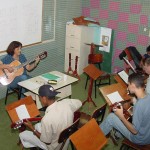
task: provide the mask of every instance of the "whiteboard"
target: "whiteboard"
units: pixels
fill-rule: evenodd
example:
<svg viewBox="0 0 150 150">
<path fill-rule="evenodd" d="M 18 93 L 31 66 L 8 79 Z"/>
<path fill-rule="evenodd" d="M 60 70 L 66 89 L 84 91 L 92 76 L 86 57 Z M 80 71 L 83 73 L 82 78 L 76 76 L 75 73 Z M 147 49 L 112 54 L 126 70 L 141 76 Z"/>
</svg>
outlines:
<svg viewBox="0 0 150 150">
<path fill-rule="evenodd" d="M 0 0 L 0 51 L 2 51 L 6 50 L 9 44 L 13 41 L 19 41 L 24 45 L 22 46 L 33 44 L 39 42 L 41 42 L 42 32 L 42 0 Z"/>
</svg>

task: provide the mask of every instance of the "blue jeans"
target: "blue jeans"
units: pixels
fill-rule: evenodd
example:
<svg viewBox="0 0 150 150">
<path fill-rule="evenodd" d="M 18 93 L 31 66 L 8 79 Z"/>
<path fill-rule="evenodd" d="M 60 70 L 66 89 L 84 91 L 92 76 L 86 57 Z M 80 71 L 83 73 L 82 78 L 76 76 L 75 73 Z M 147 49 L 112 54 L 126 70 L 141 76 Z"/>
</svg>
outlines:
<svg viewBox="0 0 150 150">
<path fill-rule="evenodd" d="M 114 127 L 116 130 L 117 130 L 124 136 L 131 141 L 130 136 L 131 133 L 126 127 L 123 123 L 114 113 L 110 113 L 105 120 L 101 123 L 100 127 L 106 136 Z"/>
<path fill-rule="evenodd" d="M 28 79 L 31 78 L 29 75 L 24 75 L 24 74 L 16 77 L 15 78 L 8 86 L 9 89 L 13 88 L 11 89 L 18 88 L 22 90 L 19 92 L 21 92 L 21 98 L 25 97 L 22 95 L 22 93 L 25 93 L 27 91 L 23 88 L 21 89 L 21 88 L 18 84 L 18 82 L 20 82 Z"/>
</svg>

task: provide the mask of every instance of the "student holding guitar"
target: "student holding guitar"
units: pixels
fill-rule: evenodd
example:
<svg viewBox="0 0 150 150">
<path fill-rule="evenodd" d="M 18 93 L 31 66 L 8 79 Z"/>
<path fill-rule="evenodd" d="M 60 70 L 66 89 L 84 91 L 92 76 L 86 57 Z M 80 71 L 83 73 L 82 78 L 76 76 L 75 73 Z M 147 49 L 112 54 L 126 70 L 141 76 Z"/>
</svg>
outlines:
<svg viewBox="0 0 150 150">
<path fill-rule="evenodd" d="M 129 74 L 128 83 L 128 88 L 131 94 L 135 94 L 136 98 L 137 96 L 137 101 L 133 107 L 133 111 L 132 122 L 131 124 L 125 117 L 123 113 L 123 109 L 121 105 L 120 108 L 116 108 L 114 113 L 110 113 L 105 120 L 101 123 L 100 127 L 106 136 L 113 128 L 115 129 L 132 142 L 136 144 L 143 145 L 145 145 L 150 144 L 150 114 L 150 95 L 145 93 L 145 88 L 144 77 L 140 74 L 134 73 L 130 75 Z"/>
<path fill-rule="evenodd" d="M 44 105 L 42 106 L 47 106 L 44 117 L 42 118 L 41 123 L 37 123 L 34 127 L 30 121 L 24 122 L 24 124 L 32 131 L 25 131 L 20 133 L 19 135 L 21 142 L 23 145 L 23 147 L 27 148 L 38 147 L 44 150 L 59 150 L 61 145 L 61 144 L 58 143 L 58 139 L 61 132 L 62 131 L 73 123 L 74 113 L 76 111 L 80 108 L 82 104 L 80 100 L 74 99 L 64 99 L 60 101 L 55 101 L 55 99 L 56 95 L 61 92 L 59 92 L 55 91 L 53 87 L 50 85 L 42 85 L 39 89 L 38 93 L 42 104 Z"/>
<path fill-rule="evenodd" d="M 40 60 L 40 58 L 38 57 L 36 57 L 34 63 L 30 64 L 26 63 L 24 67 L 20 67 L 17 71 L 17 68 L 13 68 L 17 65 L 20 65 L 16 63 L 18 63 L 22 64 L 27 62 L 27 60 L 24 54 L 21 53 L 22 44 L 21 43 L 17 41 L 12 41 L 14 42 L 11 42 L 6 51 L 7 51 L 7 55 L 3 58 L 1 59 L 0 64 L 1 65 L 3 65 L 6 69 L 7 70 L 3 69 L 1 70 L 0 75 L 3 77 L 0 77 L 0 83 L 5 85 L 9 84 L 8 87 L 11 88 L 19 88 L 17 84 L 18 82 L 23 81 L 29 78 L 31 78 L 27 75 L 27 71 L 31 71 L 32 70 L 36 67 Z M 9 72 L 14 72 L 12 73 L 8 74 L 10 73 Z M 21 92 L 24 93 L 24 91 Z M 11 69 L 12 67 L 12 71 Z M 8 68 L 8 72 L 7 71 Z"/>
</svg>

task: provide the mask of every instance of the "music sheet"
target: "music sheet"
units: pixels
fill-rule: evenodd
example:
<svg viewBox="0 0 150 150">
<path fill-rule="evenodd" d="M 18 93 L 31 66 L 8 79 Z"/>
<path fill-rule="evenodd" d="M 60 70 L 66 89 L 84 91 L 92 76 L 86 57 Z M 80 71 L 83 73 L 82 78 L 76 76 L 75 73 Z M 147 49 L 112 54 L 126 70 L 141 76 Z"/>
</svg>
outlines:
<svg viewBox="0 0 150 150">
<path fill-rule="evenodd" d="M 115 102 L 119 102 L 123 100 L 123 99 L 117 90 L 116 92 L 114 92 L 110 94 L 107 95 L 107 96 L 113 105 Z"/>
<path fill-rule="evenodd" d="M 30 116 L 27 109 L 25 105 L 21 105 L 15 108 L 18 116 L 20 120 L 27 118 L 30 118 Z"/>
<path fill-rule="evenodd" d="M 123 80 L 127 85 L 128 83 L 128 74 L 123 70 L 119 72 L 118 73 L 118 74 Z"/>
</svg>

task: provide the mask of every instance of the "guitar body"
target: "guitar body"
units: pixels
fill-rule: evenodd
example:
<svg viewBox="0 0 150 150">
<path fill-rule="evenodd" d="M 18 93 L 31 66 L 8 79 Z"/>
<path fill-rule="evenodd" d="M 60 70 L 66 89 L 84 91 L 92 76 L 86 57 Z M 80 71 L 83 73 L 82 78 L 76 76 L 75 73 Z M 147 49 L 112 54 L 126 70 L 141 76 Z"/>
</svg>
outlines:
<svg viewBox="0 0 150 150">
<path fill-rule="evenodd" d="M 130 100 L 127 100 L 127 101 L 121 101 L 121 102 L 117 102 L 111 105 L 111 111 L 114 112 L 116 108 L 120 109 L 120 107 L 122 104 L 124 105 L 127 104 L 126 106 L 123 106 L 123 113 L 126 119 L 129 120 L 132 117 L 132 113 L 133 113 L 133 107 L 129 103 L 130 102 Z M 127 103 L 128 103 L 128 104 Z M 128 105 L 129 104 L 129 105 Z"/>
<path fill-rule="evenodd" d="M 0 83 L 3 85 L 7 85 L 11 83 L 14 79 L 14 78 L 23 74 L 24 70 L 23 66 L 22 68 L 16 69 L 11 73 L 6 69 L 4 69 L 0 70 Z M 9 64 L 14 67 L 15 67 L 20 65 L 21 63 L 17 60 L 16 60 L 11 63 Z"/>
</svg>

